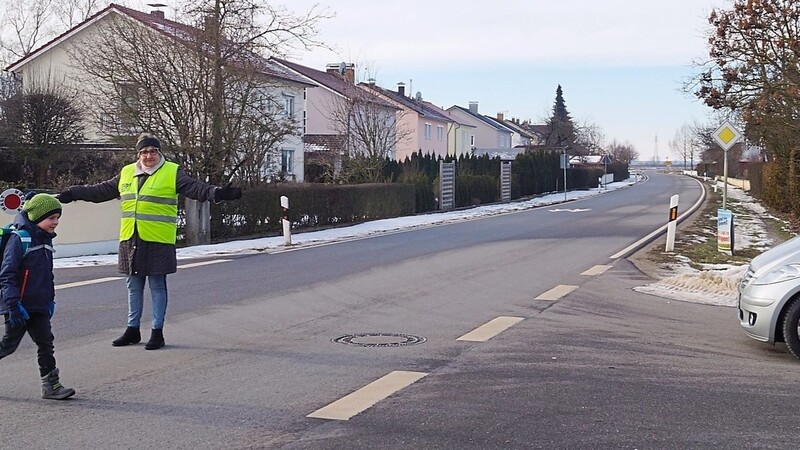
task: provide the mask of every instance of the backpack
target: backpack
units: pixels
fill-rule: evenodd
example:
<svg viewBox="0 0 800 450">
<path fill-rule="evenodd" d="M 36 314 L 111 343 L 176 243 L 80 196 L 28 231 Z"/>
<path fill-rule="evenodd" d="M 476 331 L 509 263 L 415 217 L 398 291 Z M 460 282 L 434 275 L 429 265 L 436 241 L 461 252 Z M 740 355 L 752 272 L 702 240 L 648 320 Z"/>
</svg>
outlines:
<svg viewBox="0 0 800 450">
<path fill-rule="evenodd" d="M 17 229 L 12 223 L 0 228 L 0 262 L 1 262 L 7 242 L 12 234 L 20 235 L 23 253 L 23 258 L 28 254 L 31 249 L 29 248 L 31 241 L 31 237 L 28 231 L 21 229 Z"/>
<path fill-rule="evenodd" d="M 23 258 L 28 254 L 30 250 L 31 237 L 28 231 L 20 229 L 19 230 L 12 224 L 10 224 L 0 228 L 0 264 L 1 266 L 5 248 L 10 237 L 13 234 L 20 235 L 23 253 Z M 0 300 L 2 300 L 2 294 L 0 291 Z"/>
</svg>

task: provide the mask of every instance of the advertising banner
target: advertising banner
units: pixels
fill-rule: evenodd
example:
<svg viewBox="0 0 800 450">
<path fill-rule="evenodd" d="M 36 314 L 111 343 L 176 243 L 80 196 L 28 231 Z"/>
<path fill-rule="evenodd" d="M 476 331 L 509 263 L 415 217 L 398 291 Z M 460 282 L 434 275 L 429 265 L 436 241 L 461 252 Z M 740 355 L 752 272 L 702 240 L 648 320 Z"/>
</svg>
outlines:
<svg viewBox="0 0 800 450">
<path fill-rule="evenodd" d="M 722 209 L 718 209 L 718 231 L 717 235 L 718 251 L 729 255 L 733 255 L 734 245 L 734 234 L 733 215 L 730 210 Z"/>
</svg>

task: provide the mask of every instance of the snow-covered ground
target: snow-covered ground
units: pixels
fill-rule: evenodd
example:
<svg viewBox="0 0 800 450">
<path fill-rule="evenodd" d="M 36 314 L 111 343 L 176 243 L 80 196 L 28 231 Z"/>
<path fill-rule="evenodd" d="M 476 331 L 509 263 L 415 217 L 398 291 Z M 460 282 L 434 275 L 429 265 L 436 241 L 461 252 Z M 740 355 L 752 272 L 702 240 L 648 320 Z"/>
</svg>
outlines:
<svg viewBox="0 0 800 450">
<path fill-rule="evenodd" d="M 538 207 L 556 204 L 597 195 L 632 185 L 636 181 L 632 179 L 624 182 L 612 183 L 601 189 L 552 194 L 521 202 L 482 206 L 463 210 L 419 215 L 374 221 L 347 227 L 293 234 L 291 238 L 293 248 L 364 238 L 370 236 L 508 213 Z M 636 291 L 677 300 L 733 307 L 736 303 L 736 285 L 747 265 L 718 265 L 704 267 L 702 271 L 691 268 L 688 263 L 671 265 L 670 272 L 675 274 L 652 283 L 635 288 Z M 735 248 L 741 249 L 748 248 L 767 249 L 773 245 L 766 232 L 766 228 L 762 218 L 766 213 L 763 207 L 741 190 L 728 186 L 728 201 L 736 201 L 753 214 L 737 216 L 735 224 Z M 272 237 L 182 248 L 177 250 L 178 260 L 281 251 L 287 249 L 283 236 Z M 57 268 L 79 267 L 116 264 L 117 256 L 113 254 L 56 259 L 53 264 Z M 710 235 L 715 235 L 716 230 L 710 230 Z"/>
<path fill-rule="evenodd" d="M 670 264 L 669 268 L 674 274 L 652 283 L 634 288 L 635 291 L 677 300 L 723 306 L 737 306 L 737 285 L 747 268 L 747 264 L 701 264 L 700 270 L 691 267 L 686 259 L 677 254 L 678 264 Z M 734 248 L 739 250 L 750 249 L 764 251 L 778 244 L 769 237 L 764 219 L 769 219 L 781 222 L 782 220 L 768 214 L 764 207 L 742 190 L 728 185 L 728 202 L 730 206 L 736 205 L 741 212 L 735 215 L 734 226 Z M 710 220 L 708 229 L 695 239 L 704 240 L 716 235 L 715 222 Z M 722 189 L 722 183 L 717 182 L 718 189 Z"/>
</svg>

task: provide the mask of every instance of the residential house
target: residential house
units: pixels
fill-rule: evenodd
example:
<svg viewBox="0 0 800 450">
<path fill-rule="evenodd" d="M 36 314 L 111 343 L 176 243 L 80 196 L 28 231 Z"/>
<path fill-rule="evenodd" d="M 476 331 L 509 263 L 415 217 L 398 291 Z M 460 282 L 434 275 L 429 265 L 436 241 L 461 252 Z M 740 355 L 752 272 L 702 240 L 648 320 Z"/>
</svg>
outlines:
<svg viewBox="0 0 800 450">
<path fill-rule="evenodd" d="M 93 36 L 98 36 L 100 27 L 112 20 L 120 18 L 126 20 L 131 24 L 173 39 L 178 43 L 187 44 L 190 36 L 198 36 L 202 30 L 167 19 L 163 11 L 157 10 L 148 13 L 112 4 L 52 40 L 6 68 L 20 84 L 29 86 L 46 83 L 76 91 L 90 110 L 96 104 L 98 88 L 106 81 L 98 79 L 87 79 L 87 74 L 74 63 L 72 53 L 81 52 L 80 46 L 90 42 Z M 298 130 L 300 118 L 305 116 L 302 99 L 306 88 L 314 86 L 310 82 L 286 70 L 279 65 L 256 55 L 249 55 L 263 82 L 263 95 L 277 100 L 282 108 L 275 116 L 284 115 L 286 119 L 298 121 Z M 285 136 L 266 157 L 263 176 L 268 176 L 273 172 L 281 172 L 282 176 L 300 181 L 304 178 L 303 167 L 302 136 L 298 133 Z M 85 135 L 88 141 L 96 144 L 111 141 L 115 134 L 119 137 L 119 129 L 103 125 L 114 123 L 117 118 L 101 118 L 94 123 L 87 123 Z M 130 98 L 137 102 L 136 86 L 129 86 L 132 92 Z M 119 90 L 126 86 L 109 86 L 106 90 Z M 129 129 L 133 137 L 141 131 L 152 131 Z M 280 158 L 273 154 L 280 150 Z M 159 49 L 149 49 L 154 52 Z"/>
<path fill-rule="evenodd" d="M 517 118 L 505 119 L 503 113 L 497 113 L 497 120 L 506 127 L 512 130 L 514 134 L 512 137 L 512 148 L 526 148 L 544 142 L 544 136 L 537 132 L 530 126 L 528 121 L 520 122 Z"/>
<path fill-rule="evenodd" d="M 448 132 L 455 120 L 443 110 L 428 102 L 424 101 L 419 93 L 413 98 L 406 96 L 405 83 L 399 83 L 396 91 L 389 90 L 381 87 L 371 81 L 358 85 L 379 95 L 399 108 L 397 115 L 398 132 L 402 136 L 397 145 L 396 160 L 401 161 L 419 151 L 425 154 L 445 157 L 448 153 Z"/>
<path fill-rule="evenodd" d="M 465 155 L 471 155 L 473 148 L 473 144 L 476 126 L 471 125 L 464 120 L 460 119 L 447 110 L 442 111 L 452 119 L 449 125 L 447 133 L 448 137 L 448 155 L 456 156 Z"/>
<path fill-rule="evenodd" d="M 521 125 L 531 133 L 536 138 L 531 140 L 531 145 L 537 146 L 538 145 L 543 145 L 546 143 L 547 137 L 550 131 L 550 127 L 545 124 L 533 124 L 529 122 L 524 121 Z"/>
<path fill-rule="evenodd" d="M 378 96 L 359 88 L 355 84 L 355 65 L 351 63 L 338 63 L 327 64 L 325 72 L 290 61 L 273 57 L 272 60 L 297 75 L 305 78 L 319 87 L 305 91 L 305 113 L 303 124 L 305 149 L 308 157 L 319 158 L 330 157 L 338 161 L 348 140 L 347 135 L 356 131 L 351 129 L 348 115 L 356 114 L 360 116 L 374 115 L 374 122 L 386 128 L 385 133 L 390 129 L 396 134 L 396 107 Z M 389 136 L 386 153 L 389 157 L 394 158 L 396 151 L 395 143 Z"/>
<path fill-rule="evenodd" d="M 484 115 L 481 115 L 478 111 L 478 102 L 470 102 L 468 109 L 455 105 L 447 109 L 453 117 L 474 127 L 474 134 L 471 139 L 474 153 L 480 155 L 487 154 L 512 159 L 518 151 L 512 149 L 512 137 L 514 132 L 496 120 Z"/>
</svg>

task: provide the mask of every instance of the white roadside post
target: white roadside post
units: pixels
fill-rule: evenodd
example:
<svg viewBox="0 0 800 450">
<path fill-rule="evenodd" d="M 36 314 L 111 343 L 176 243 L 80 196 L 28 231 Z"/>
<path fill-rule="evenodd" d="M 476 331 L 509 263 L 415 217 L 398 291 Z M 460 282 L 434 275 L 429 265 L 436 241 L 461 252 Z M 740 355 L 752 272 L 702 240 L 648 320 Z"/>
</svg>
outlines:
<svg viewBox="0 0 800 450">
<path fill-rule="evenodd" d="M 678 208 L 679 195 L 675 194 L 670 199 L 670 205 L 669 220 L 667 229 L 666 250 L 668 252 L 674 251 L 674 246 L 676 230 L 676 223 Z"/>
<path fill-rule="evenodd" d="M 289 246 L 291 245 L 291 223 L 288 217 L 289 205 L 289 201 L 287 196 L 281 196 L 280 199 L 282 216 L 281 218 L 283 230 L 284 241 L 284 245 Z"/>
</svg>

